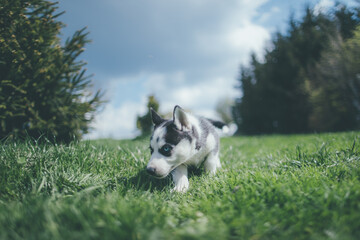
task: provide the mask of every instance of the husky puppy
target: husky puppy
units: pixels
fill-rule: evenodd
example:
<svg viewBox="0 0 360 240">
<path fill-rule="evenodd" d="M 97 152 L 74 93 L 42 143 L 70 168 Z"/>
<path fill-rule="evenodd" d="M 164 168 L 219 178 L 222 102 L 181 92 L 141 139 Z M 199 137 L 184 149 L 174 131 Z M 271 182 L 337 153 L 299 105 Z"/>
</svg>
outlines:
<svg viewBox="0 0 360 240">
<path fill-rule="evenodd" d="M 154 125 L 154 130 L 150 140 L 151 157 L 147 167 L 147 172 L 151 175 L 158 178 L 164 178 L 171 172 L 175 186 L 173 191 L 182 192 L 186 192 L 189 187 L 188 175 L 188 171 L 187 167 L 191 165 L 198 167 L 204 162 L 205 171 L 214 174 L 220 166 L 219 151 L 219 137 L 214 127 L 221 128 L 227 125 L 221 122 L 195 116 L 186 112 L 180 106 L 174 106 L 173 119 L 169 120 L 164 119 L 151 108 L 152 121 Z"/>
</svg>

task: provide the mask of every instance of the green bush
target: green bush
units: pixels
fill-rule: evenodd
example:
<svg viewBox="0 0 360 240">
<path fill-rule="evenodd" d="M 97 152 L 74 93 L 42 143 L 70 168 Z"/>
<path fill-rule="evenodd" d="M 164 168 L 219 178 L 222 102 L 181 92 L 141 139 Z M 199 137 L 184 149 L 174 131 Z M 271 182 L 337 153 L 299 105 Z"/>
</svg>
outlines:
<svg viewBox="0 0 360 240">
<path fill-rule="evenodd" d="M 30 137 L 37 138 L 44 135 L 53 140 L 68 142 L 74 139 L 78 139 L 89 130 L 89 123 L 93 118 L 96 111 L 101 104 L 101 92 L 97 91 L 94 95 L 90 91 L 90 79 L 86 75 L 85 62 L 76 60 L 84 50 L 84 45 L 89 42 L 85 28 L 78 31 L 61 46 L 60 31 L 64 24 L 56 19 L 63 13 L 58 13 L 56 3 L 42 0 L 1 0 L 0 11 L 0 138 L 8 137 L 13 138 L 29 135 Z"/>
</svg>

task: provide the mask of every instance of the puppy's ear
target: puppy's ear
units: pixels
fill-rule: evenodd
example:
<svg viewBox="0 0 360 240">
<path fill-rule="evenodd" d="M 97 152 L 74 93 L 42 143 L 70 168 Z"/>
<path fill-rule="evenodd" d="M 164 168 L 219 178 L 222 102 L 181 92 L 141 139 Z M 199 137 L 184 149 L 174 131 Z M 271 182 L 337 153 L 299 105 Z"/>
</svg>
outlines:
<svg viewBox="0 0 360 240">
<path fill-rule="evenodd" d="M 173 119 L 174 123 L 179 130 L 184 131 L 188 131 L 191 129 L 191 125 L 189 120 L 189 116 L 180 106 L 176 105 L 173 112 Z"/>
<path fill-rule="evenodd" d="M 157 126 L 164 122 L 166 120 L 164 119 L 157 113 L 152 109 L 154 108 L 150 108 L 151 112 L 151 115 L 152 121 L 155 126 Z"/>
</svg>

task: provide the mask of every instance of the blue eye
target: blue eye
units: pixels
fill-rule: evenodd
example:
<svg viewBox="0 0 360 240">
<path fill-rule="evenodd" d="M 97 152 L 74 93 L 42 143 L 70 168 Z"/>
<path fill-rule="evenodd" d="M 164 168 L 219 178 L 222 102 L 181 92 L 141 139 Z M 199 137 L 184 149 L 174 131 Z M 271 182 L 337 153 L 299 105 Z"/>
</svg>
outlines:
<svg viewBox="0 0 360 240">
<path fill-rule="evenodd" d="M 166 156 L 170 156 L 171 154 L 172 146 L 168 144 L 165 144 L 159 151 L 162 155 Z"/>
</svg>

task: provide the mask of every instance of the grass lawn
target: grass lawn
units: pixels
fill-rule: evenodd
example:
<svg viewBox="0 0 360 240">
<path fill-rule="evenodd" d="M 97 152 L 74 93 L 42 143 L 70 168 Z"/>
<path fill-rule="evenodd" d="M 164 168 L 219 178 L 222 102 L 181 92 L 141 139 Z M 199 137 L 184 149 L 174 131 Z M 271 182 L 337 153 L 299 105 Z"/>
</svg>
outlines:
<svg viewBox="0 0 360 240">
<path fill-rule="evenodd" d="M 282 136 L 234 137 L 221 139 L 221 154 L 222 168 L 215 177 L 204 174 L 202 170 L 190 170 L 190 190 L 185 194 L 169 192 L 173 186 L 171 178 L 156 180 L 147 175 L 144 170 L 150 155 L 148 140 L 126 141 L 104 140 L 75 143 L 67 146 L 46 144 L 3 142 L 0 146 L 0 239 L 271 239 L 360 239 L 360 132 Z"/>
</svg>

